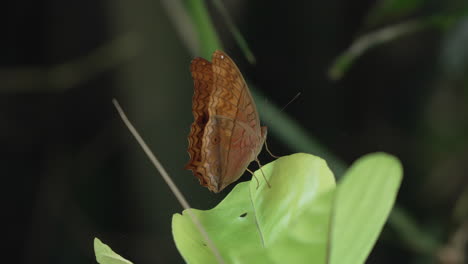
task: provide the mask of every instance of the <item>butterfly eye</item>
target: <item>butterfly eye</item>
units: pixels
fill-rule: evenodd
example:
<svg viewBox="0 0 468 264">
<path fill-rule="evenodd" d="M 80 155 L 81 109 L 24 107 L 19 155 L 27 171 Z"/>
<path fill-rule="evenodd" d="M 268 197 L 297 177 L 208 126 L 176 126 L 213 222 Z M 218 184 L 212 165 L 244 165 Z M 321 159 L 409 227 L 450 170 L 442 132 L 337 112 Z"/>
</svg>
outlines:
<svg viewBox="0 0 468 264">
<path fill-rule="evenodd" d="M 214 136 L 212 139 L 212 143 L 214 144 L 218 144 L 220 140 L 219 137 L 220 136 Z"/>
</svg>

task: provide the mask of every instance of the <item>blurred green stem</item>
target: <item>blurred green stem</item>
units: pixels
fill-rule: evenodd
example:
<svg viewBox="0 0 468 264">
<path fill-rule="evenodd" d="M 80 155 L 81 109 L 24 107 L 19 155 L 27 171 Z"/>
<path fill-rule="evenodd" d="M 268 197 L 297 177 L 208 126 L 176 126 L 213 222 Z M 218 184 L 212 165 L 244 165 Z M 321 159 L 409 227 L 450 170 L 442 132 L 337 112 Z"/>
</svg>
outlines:
<svg viewBox="0 0 468 264">
<path fill-rule="evenodd" d="M 222 15 L 230 31 L 238 45 L 241 49 L 244 54 L 244 55 L 251 64 L 255 64 L 257 62 L 253 53 L 250 49 L 247 42 L 243 36 L 242 35 L 240 31 L 236 26 L 224 5 L 221 0 L 212 0 L 212 1 L 220 14 Z"/>
<path fill-rule="evenodd" d="M 347 49 L 335 59 L 328 71 L 328 75 L 331 80 L 337 80 L 341 79 L 358 57 L 359 57 L 366 51 L 374 46 L 388 42 L 395 39 L 430 27 L 434 27 L 444 29 L 450 26 L 467 16 L 468 11 L 461 9 L 458 12 L 446 15 L 447 14 L 436 15 L 404 22 L 386 27 L 364 35 L 355 40 L 348 49 Z"/>
<path fill-rule="evenodd" d="M 62 91 L 77 85 L 79 83 L 87 81 L 96 75 L 112 69 L 121 65 L 133 58 L 138 54 L 140 47 L 140 42 L 137 35 L 128 33 L 120 36 L 107 43 L 83 56 L 70 61 L 47 68 L 45 67 L 36 67 L 6 68 L 0 69 L 0 80 L 2 80 L 2 92 L 16 92 L 49 91 Z"/>
<path fill-rule="evenodd" d="M 422 29 L 426 24 L 418 20 L 416 21 L 410 21 L 387 27 L 360 37 L 353 42 L 351 46 L 336 58 L 329 70 L 328 73 L 329 78 L 333 80 L 340 80 L 343 76 L 358 57 L 362 55 L 365 51 L 374 46 L 387 42 L 396 38 Z"/>
<path fill-rule="evenodd" d="M 177 30 L 176 31 L 182 40 L 182 41 L 193 56 L 197 55 L 200 51 L 200 43 L 197 32 L 193 23 L 193 19 L 192 19 L 187 11 L 188 8 L 185 7 L 181 0 L 161 0 L 161 4 L 163 5 L 171 20 Z"/>
<path fill-rule="evenodd" d="M 222 49 L 222 46 L 217 35 L 207 9 L 203 0 L 184 0 L 187 12 L 192 19 L 192 24 L 193 24 L 198 37 L 198 52 L 193 56 L 200 56 L 206 58 L 210 58 L 214 50 L 218 49 Z M 177 30 L 182 30 L 182 28 L 178 26 Z M 173 19 L 177 20 L 178 18 Z"/>
<path fill-rule="evenodd" d="M 424 232 L 419 228 L 417 224 L 407 211 L 395 205 L 389 218 L 389 223 L 399 236 L 401 241 L 410 249 L 417 253 L 430 256 L 434 254 L 441 245 L 436 239 Z"/>
</svg>

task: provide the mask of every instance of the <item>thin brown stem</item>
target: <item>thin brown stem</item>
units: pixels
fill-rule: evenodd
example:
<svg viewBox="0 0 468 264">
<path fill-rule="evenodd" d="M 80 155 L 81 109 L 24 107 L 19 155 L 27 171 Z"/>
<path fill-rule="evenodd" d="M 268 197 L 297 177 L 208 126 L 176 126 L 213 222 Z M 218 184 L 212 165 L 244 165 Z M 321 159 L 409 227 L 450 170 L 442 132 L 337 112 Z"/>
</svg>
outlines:
<svg viewBox="0 0 468 264">
<path fill-rule="evenodd" d="M 218 263 L 226 263 L 222 257 L 219 251 L 213 242 L 210 238 L 207 232 L 193 212 L 190 210 L 190 206 L 184 196 L 173 181 L 162 165 L 149 148 L 143 139 L 131 123 L 115 98 L 112 101 L 120 116 L 122 120 L 150 160 L 159 172 L 181 205 L 186 211 L 189 216 L 199 231 L 209 247 L 217 259 Z"/>
</svg>

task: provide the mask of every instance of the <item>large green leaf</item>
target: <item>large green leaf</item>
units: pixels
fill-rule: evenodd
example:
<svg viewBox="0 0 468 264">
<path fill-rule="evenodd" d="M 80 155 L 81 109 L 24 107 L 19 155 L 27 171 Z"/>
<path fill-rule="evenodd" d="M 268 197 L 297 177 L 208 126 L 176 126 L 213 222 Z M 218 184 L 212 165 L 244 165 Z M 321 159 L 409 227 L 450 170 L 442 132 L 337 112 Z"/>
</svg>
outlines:
<svg viewBox="0 0 468 264">
<path fill-rule="evenodd" d="M 309 260 L 324 258 L 325 249 L 331 204 L 332 191 L 335 185 L 333 175 L 327 166 L 325 161 L 320 158 L 307 154 L 300 153 L 281 158 L 269 164 L 263 166 L 262 170 L 272 187 L 268 188 L 264 182 L 260 170 L 255 173 L 261 183 L 258 189 L 256 181 L 247 182 L 238 184 L 228 196 L 215 208 L 205 211 L 191 209 L 204 227 L 225 261 L 229 263 L 282 263 L 286 260 L 307 258 Z M 174 214 L 172 224 L 174 237 L 177 247 L 187 263 L 216 263 L 215 257 L 185 211 L 182 215 Z M 319 194 L 329 194 L 323 196 Z"/>
<path fill-rule="evenodd" d="M 202 224 L 227 263 L 346 263 L 353 264 L 364 263 L 382 228 L 393 205 L 402 178 L 402 169 L 398 160 L 392 156 L 380 152 L 362 157 L 348 171 L 336 190 L 333 176 L 323 159 L 307 154 L 297 154 L 281 158 L 263 167 L 263 171 L 271 184 L 271 189 L 262 183 L 258 189 L 255 181 L 239 184 L 215 209 L 204 211 L 192 210 Z M 217 263 L 213 253 L 208 247 L 186 212 L 182 215 L 176 213 L 173 218 L 173 232 L 177 247 L 187 263 Z M 261 172 L 257 171 L 256 176 L 261 180 Z"/>
<path fill-rule="evenodd" d="M 271 243 L 268 247 L 261 250 L 253 250 L 242 255 L 237 255 L 233 263 L 318 263 L 326 263 L 327 243 L 330 234 L 328 234 L 334 189 L 332 189 L 318 196 L 302 213 L 300 213 L 290 225 L 282 227 L 283 229 L 276 240 Z"/>
<path fill-rule="evenodd" d="M 333 211 L 331 228 L 330 255 L 329 263 L 334 264 L 343 264 L 341 263 L 353 264 L 364 263 L 374 244 L 393 206 L 402 178 L 402 168 L 400 163 L 395 157 L 382 153 L 368 154 L 355 162 L 345 175 L 344 179 L 340 182 L 337 188 Z"/>
</svg>

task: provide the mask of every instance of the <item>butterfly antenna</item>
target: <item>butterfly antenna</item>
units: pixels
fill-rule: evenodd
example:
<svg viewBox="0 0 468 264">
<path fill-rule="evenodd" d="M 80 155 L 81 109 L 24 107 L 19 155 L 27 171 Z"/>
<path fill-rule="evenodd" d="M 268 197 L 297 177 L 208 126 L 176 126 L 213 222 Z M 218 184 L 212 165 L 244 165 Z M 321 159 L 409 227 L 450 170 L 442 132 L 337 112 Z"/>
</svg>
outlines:
<svg viewBox="0 0 468 264">
<path fill-rule="evenodd" d="M 281 108 L 280 112 L 284 111 L 286 107 L 287 107 L 301 95 L 301 92 L 298 92 L 285 106 Z"/>
<path fill-rule="evenodd" d="M 268 180 L 267 180 L 265 175 L 262 169 L 262 166 L 259 160 L 258 159 L 257 157 L 256 159 L 255 159 L 259 167 L 261 172 L 264 179 L 267 184 L 268 188 L 271 188 L 271 186 Z"/>
<path fill-rule="evenodd" d="M 267 140 L 265 140 L 265 147 L 270 156 L 276 159 L 280 158 L 280 157 L 273 154 L 272 153 L 269 148 L 267 142 Z"/>
<path fill-rule="evenodd" d="M 181 192 L 172 180 L 171 178 L 162 165 L 149 148 L 143 139 L 135 128 L 131 123 L 123 110 L 116 99 L 113 99 L 112 101 L 120 116 L 122 120 L 143 150 L 152 163 L 160 173 L 163 178 L 181 205 L 186 211 L 189 216 L 206 242 L 208 246 L 211 250 L 217 259 L 218 263 L 226 263 L 222 257 L 219 251 L 209 236 L 206 230 L 196 216 L 192 211 L 189 204 Z"/>
<path fill-rule="evenodd" d="M 259 187 L 259 183 L 258 179 L 255 175 L 254 172 L 247 168 L 246 169 L 247 171 L 251 173 L 254 178 L 255 178 L 257 185 L 256 189 L 260 188 Z"/>
<path fill-rule="evenodd" d="M 301 92 L 298 92 L 285 106 L 280 109 L 280 112 L 284 111 L 286 108 L 287 107 L 301 95 Z M 276 159 L 280 158 L 280 156 L 275 155 L 271 152 L 269 148 L 266 139 L 264 143 L 266 148 L 266 149 L 270 156 Z M 261 167 L 261 166 L 259 162 L 257 161 L 259 163 L 260 169 Z"/>
</svg>

